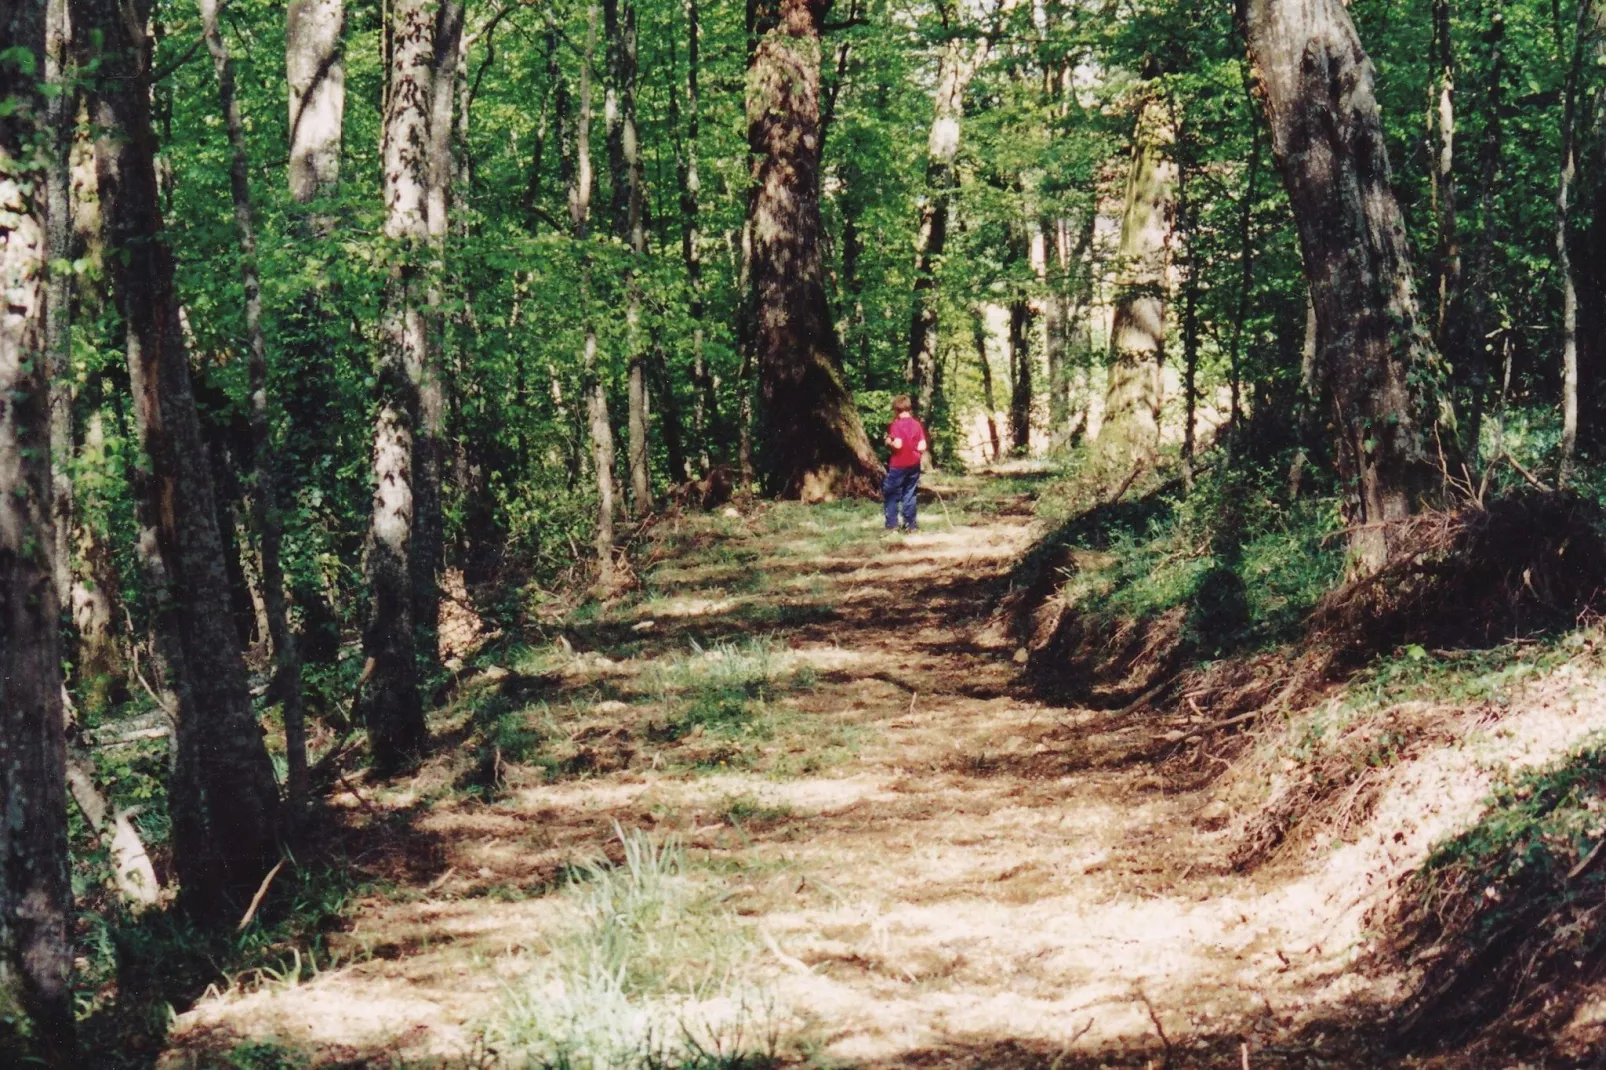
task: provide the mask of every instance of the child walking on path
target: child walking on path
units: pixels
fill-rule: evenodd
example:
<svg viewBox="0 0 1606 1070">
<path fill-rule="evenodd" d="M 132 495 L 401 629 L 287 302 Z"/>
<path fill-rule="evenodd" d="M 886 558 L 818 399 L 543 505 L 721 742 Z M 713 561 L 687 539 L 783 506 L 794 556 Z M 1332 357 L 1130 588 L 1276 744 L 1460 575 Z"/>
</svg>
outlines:
<svg viewBox="0 0 1606 1070">
<path fill-rule="evenodd" d="M 928 447 L 925 429 L 913 416 L 911 397 L 902 394 L 893 400 L 894 418 L 884 440 L 894 451 L 889 462 L 883 488 L 886 531 L 898 530 L 900 508 L 904 530 L 910 533 L 917 531 L 917 489 L 921 472 L 922 458 Z"/>
</svg>

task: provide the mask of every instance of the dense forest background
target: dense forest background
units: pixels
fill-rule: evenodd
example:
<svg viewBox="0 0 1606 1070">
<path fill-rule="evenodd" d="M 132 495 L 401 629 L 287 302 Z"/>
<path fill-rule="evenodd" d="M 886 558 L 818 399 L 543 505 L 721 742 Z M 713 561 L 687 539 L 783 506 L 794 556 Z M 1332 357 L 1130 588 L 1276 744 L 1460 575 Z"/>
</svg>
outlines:
<svg viewBox="0 0 1606 1070">
<path fill-rule="evenodd" d="M 13 1 L 0 21 L 12 320 L 0 485 L 19 503 L 7 521 L 8 737 L 42 764 L 10 787 L 19 813 L 47 813 L 65 785 L 78 803 L 7 842 L 21 872 L 73 839 L 76 855 L 33 891 L 58 905 L 96 885 L 109 853 L 123 898 L 155 899 L 159 878 L 204 925 L 236 922 L 361 734 L 377 773 L 411 769 L 427 749 L 426 715 L 461 672 L 469 634 L 519 634 L 627 596 L 657 517 L 755 495 L 819 501 L 874 494 L 891 397 L 912 393 L 944 474 L 1031 460 L 1063 473 L 1092 503 L 1163 491 L 1242 535 L 1300 523 L 1313 593 L 1383 570 L 1415 542 L 1379 532 L 1414 515 L 1534 490 L 1599 501 L 1606 430 L 1606 8 L 1592 0 L 1221 0 L 751 0 L 744 6 L 691 0 L 299 0 Z M 29 961 L 19 997 L 51 1036 L 70 1022 L 68 913 L 39 929 L 21 880 L 6 899 L 12 942 Z M 89 754 L 93 741 L 142 733 L 174 745 Z M 1235 618 L 1226 631 L 1264 644 L 1269 625 Z"/>
</svg>

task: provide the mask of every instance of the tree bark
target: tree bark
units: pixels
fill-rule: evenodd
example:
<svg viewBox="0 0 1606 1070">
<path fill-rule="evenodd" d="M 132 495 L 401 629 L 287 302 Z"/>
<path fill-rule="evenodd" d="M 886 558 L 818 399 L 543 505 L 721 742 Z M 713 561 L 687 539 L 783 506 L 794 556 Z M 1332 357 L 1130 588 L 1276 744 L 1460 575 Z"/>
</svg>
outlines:
<svg viewBox="0 0 1606 1070">
<path fill-rule="evenodd" d="M 49 271 L 45 337 L 49 381 L 50 443 L 52 462 L 52 515 L 54 530 L 51 559 L 58 606 L 70 605 L 72 580 L 72 536 L 74 528 L 74 488 L 70 469 L 74 451 L 73 380 L 71 373 L 71 336 L 74 277 L 72 270 Z M 76 96 L 69 71 L 70 31 L 67 0 L 48 0 L 44 63 L 45 81 L 54 89 L 45 101 L 45 128 L 49 143 L 45 177 L 45 203 L 50 255 L 57 263 L 72 260 L 71 159 Z"/>
<path fill-rule="evenodd" d="M 454 99 L 465 58 L 464 5 L 456 0 L 441 0 L 436 4 L 428 79 L 428 127 L 425 168 L 425 212 L 430 255 L 425 286 L 426 318 L 426 349 L 418 380 L 418 421 L 413 443 L 414 517 L 411 563 L 415 652 L 432 665 L 438 658 L 439 576 L 444 563 L 443 480 L 445 416 L 448 408 L 444 367 L 445 325 L 445 254 L 453 174 Z"/>
<path fill-rule="evenodd" d="M 1030 348 L 1031 326 L 1031 306 L 1022 296 L 1011 302 L 1009 309 L 1009 336 L 1011 379 L 1011 395 L 1009 417 L 1011 452 L 1019 457 L 1029 454 L 1033 400 L 1034 372 Z"/>
<path fill-rule="evenodd" d="M 699 145 L 700 129 L 700 16 L 698 0 L 683 0 L 687 27 L 686 118 L 685 133 L 677 143 L 676 164 L 682 227 L 682 256 L 687 274 L 688 313 L 692 321 L 692 376 L 693 384 L 692 431 L 695 437 L 700 470 L 705 476 L 712 466 L 709 444 L 713 429 L 718 423 L 716 384 L 708 365 L 705 346 L 704 303 L 699 226 L 700 200 Z M 679 127 L 677 94 L 670 92 L 669 101 L 671 127 Z M 682 474 L 690 480 L 695 474 L 688 470 Z"/>
<path fill-rule="evenodd" d="M 1391 187 L 1387 152 L 1374 89 L 1374 71 L 1342 0 L 1245 0 L 1244 31 L 1271 133 L 1273 152 L 1288 191 L 1300 237 L 1307 280 L 1316 311 L 1319 352 L 1318 371 L 1331 396 L 1352 557 L 1357 571 L 1374 572 L 1389 559 L 1395 531 L 1433 488 L 1434 469 L 1426 449 L 1423 419 L 1427 401 L 1410 377 L 1432 373 L 1431 352 L 1420 328 L 1403 218 Z"/>
<path fill-rule="evenodd" d="M 991 365 L 987 350 L 985 319 L 979 310 L 973 314 L 972 322 L 973 340 L 982 381 L 986 423 L 989 436 L 990 460 L 996 463 L 1002 456 L 1001 441 L 996 416 L 996 399 Z"/>
<path fill-rule="evenodd" d="M 570 220 L 580 256 L 579 303 L 586 322 L 582 353 L 583 388 L 586 398 L 588 431 L 598 500 L 595 539 L 598 572 L 597 587 L 607 591 L 619 582 L 614 557 L 615 486 L 614 481 L 615 445 L 605 385 L 599 368 L 597 332 L 590 304 L 590 255 L 587 247 L 593 182 L 590 140 L 593 119 L 591 65 L 596 39 L 597 6 L 594 0 L 588 8 L 588 30 L 580 72 L 578 112 L 575 131 L 573 180 L 569 195 Z"/>
<path fill-rule="evenodd" d="M 925 189 L 916 239 L 915 277 L 906 374 L 920 415 L 929 414 L 934 398 L 933 385 L 938 343 L 937 268 L 944 254 L 952 204 L 958 184 L 957 164 L 961 138 L 964 95 L 975 72 L 984 62 L 992 40 L 986 36 L 973 44 L 956 35 L 945 46 L 939 58 L 932 121 L 928 137 Z"/>
<path fill-rule="evenodd" d="M 289 187 L 293 198 L 302 205 L 333 194 L 337 190 L 342 146 L 345 97 L 343 43 L 345 16 L 344 0 L 291 0 L 286 11 L 286 70 L 289 93 Z"/>
<path fill-rule="evenodd" d="M 828 308 L 821 251 L 820 178 L 820 78 L 821 28 L 830 0 L 751 0 L 747 116 L 752 166 L 752 190 L 749 210 L 754 342 L 767 447 L 767 464 L 775 490 L 782 496 L 812 501 L 877 492 L 882 468 L 868 440 L 844 377 L 840 347 Z"/>
<path fill-rule="evenodd" d="M 1459 301 L 1462 268 L 1457 216 L 1457 192 L 1454 169 L 1456 120 L 1455 115 L 1455 60 L 1452 36 L 1450 0 L 1433 0 L 1434 131 L 1436 135 L 1433 188 L 1439 244 L 1435 291 L 1437 305 L 1433 340 L 1442 352 L 1451 353 L 1451 316 Z"/>
<path fill-rule="evenodd" d="M 195 401 L 175 290 L 173 256 L 163 236 L 150 109 L 148 39 L 136 35 L 145 18 L 127 19 L 119 0 L 84 0 L 82 31 L 75 40 L 102 42 L 100 54 L 79 57 L 81 66 L 98 60 L 95 112 L 100 198 L 114 255 L 106 257 L 126 331 L 126 347 L 137 431 L 147 463 L 135 478 L 141 529 L 140 548 L 158 653 L 163 661 L 177 727 L 175 771 L 169 790 L 175 864 L 181 884 L 181 902 L 202 919 L 220 921 L 237 912 L 277 856 L 278 796 L 270 762 L 250 703 L 244 666 L 230 611 L 228 583 L 210 470 Z"/>
<path fill-rule="evenodd" d="M 1571 199 L 1577 170 L 1578 100 L 1582 86 L 1587 41 L 1593 26 L 1594 0 L 1579 0 L 1572 53 L 1564 88 L 1560 167 L 1557 181 L 1555 234 L 1556 266 L 1562 287 L 1562 410 L 1563 424 L 1559 450 L 1558 486 L 1564 486 L 1570 481 L 1575 458 L 1579 409 L 1578 316 L 1578 290 L 1571 257 Z"/>
<path fill-rule="evenodd" d="M 385 231 L 394 258 L 385 292 L 373 458 L 374 493 L 366 567 L 371 602 L 364 649 L 375 665 L 370 680 L 367 722 L 376 768 L 385 773 L 396 771 L 421 754 L 427 736 L 417 678 L 414 585 L 416 483 L 414 437 L 418 423 L 420 386 L 428 359 L 427 291 L 428 189 L 430 108 L 434 71 L 434 5 L 427 0 L 391 0 L 391 58 L 383 143 Z"/>
<path fill-rule="evenodd" d="M 1098 439 L 1098 453 L 1126 467 L 1132 460 L 1152 461 L 1158 447 L 1163 391 L 1161 368 L 1164 352 L 1169 258 L 1174 227 L 1176 166 L 1170 155 L 1176 134 L 1171 104 L 1156 90 L 1146 90 L 1135 123 L 1121 230 L 1104 415 Z"/>
<path fill-rule="evenodd" d="M 609 80 L 605 106 L 608 147 L 613 181 L 612 206 L 617 235 L 631 253 L 624 280 L 626 344 L 628 356 L 627 466 L 631 488 L 631 508 L 636 517 L 645 516 L 652 508 L 648 437 L 649 427 L 647 368 L 648 353 L 640 327 L 642 296 L 639 274 L 646 251 L 644 170 L 640 153 L 636 104 L 637 60 L 637 15 L 634 0 L 603 0 Z"/>
<path fill-rule="evenodd" d="M 257 260 L 254 213 L 250 194 L 245 133 L 236 96 L 233 63 L 219 26 L 220 0 L 198 0 L 205 42 L 212 57 L 219 88 L 220 105 L 230 144 L 230 178 L 234 217 L 239 240 L 248 349 L 254 477 L 252 511 L 259 542 L 262 598 L 275 665 L 274 696 L 281 702 L 287 758 L 287 794 L 292 820 L 304 811 L 308 793 L 306 740 L 300 659 L 290 625 L 280 556 L 283 538 L 282 516 L 278 503 L 278 467 L 273 447 L 267 397 L 268 368 L 266 338 L 262 323 L 262 295 Z"/>
<path fill-rule="evenodd" d="M 0 984 L 34 1019 L 42 1053 L 52 1067 L 75 1066 L 72 994 L 71 896 L 66 815 L 64 722 L 56 578 L 53 574 L 51 423 L 46 361 L 50 249 L 47 229 L 48 177 L 54 130 L 44 88 L 47 10 L 46 0 L 19 0 L 0 12 L 0 98 L 10 106 L 0 121 L 0 216 L 7 221 L 0 235 L 0 458 L 0 797 L 6 817 L 0 824 Z"/>
<path fill-rule="evenodd" d="M 1474 249 L 1470 272 L 1472 283 L 1466 294 L 1466 323 L 1451 333 L 1458 341 L 1451 353 L 1452 361 L 1458 355 L 1464 368 L 1468 396 L 1466 430 L 1461 447 L 1474 475 L 1481 469 L 1481 427 L 1487 399 L 1489 374 L 1489 292 L 1497 232 L 1496 184 L 1503 152 L 1501 113 L 1504 100 L 1504 18 L 1499 12 L 1494 12 L 1484 38 L 1489 51 L 1488 83 L 1484 110 L 1485 120 L 1479 153 L 1479 236 Z"/>
</svg>

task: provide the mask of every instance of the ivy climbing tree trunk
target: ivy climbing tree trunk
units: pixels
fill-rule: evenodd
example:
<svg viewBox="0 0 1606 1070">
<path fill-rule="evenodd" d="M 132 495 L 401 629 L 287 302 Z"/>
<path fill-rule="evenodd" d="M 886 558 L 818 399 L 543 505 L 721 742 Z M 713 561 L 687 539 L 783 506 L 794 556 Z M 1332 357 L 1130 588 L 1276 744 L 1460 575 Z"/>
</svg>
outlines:
<svg viewBox="0 0 1606 1070">
<path fill-rule="evenodd" d="M 364 647 L 373 664 L 366 712 L 370 742 L 378 769 L 393 773 L 420 754 L 427 739 L 416 667 L 414 580 L 416 500 L 414 435 L 418 424 L 420 382 L 425 373 L 429 347 L 426 313 L 428 274 L 425 260 L 429 237 L 427 220 L 429 123 L 434 69 L 435 5 L 426 0 L 392 0 L 390 30 L 392 46 L 383 145 L 384 234 L 393 259 L 384 299 L 372 471 L 375 488 L 370 521 L 366 569 L 371 600 Z"/>
<path fill-rule="evenodd" d="M 747 116 L 753 187 L 749 207 L 754 350 L 758 367 L 768 469 L 775 490 L 783 496 L 812 501 L 876 492 L 882 469 L 866 435 L 844 377 L 840 347 L 828 307 L 821 250 L 820 177 L 820 84 L 821 28 L 830 0 L 753 0 L 749 5 L 749 53 Z"/>
<path fill-rule="evenodd" d="M 286 10 L 286 70 L 289 93 L 289 187 L 293 198 L 302 205 L 333 193 L 338 185 L 345 103 L 343 37 L 345 18 L 344 0 L 291 0 Z"/>
<path fill-rule="evenodd" d="M 1398 525 L 1436 488 L 1423 423 L 1426 401 L 1411 379 L 1433 372 L 1432 354 L 1420 327 L 1404 223 L 1392 188 L 1385 141 L 1374 90 L 1374 71 L 1342 0 L 1244 0 L 1244 33 L 1271 135 L 1273 152 L 1291 201 L 1316 317 L 1319 353 L 1317 373 L 1330 394 L 1350 548 L 1357 571 L 1373 572 L 1387 562 Z"/>
<path fill-rule="evenodd" d="M 281 559 L 284 526 L 278 503 L 278 469 L 269 421 L 267 344 L 262 322 L 262 300 L 256 248 L 256 227 L 249 186 L 249 170 L 245 132 L 235 94 L 233 61 L 220 30 L 220 0 L 198 0 L 205 42 L 212 57 L 219 88 L 220 105 L 230 144 L 230 185 L 235 223 L 240 245 L 240 268 L 245 301 L 245 320 L 249 358 L 250 406 L 254 469 L 252 511 L 259 542 L 261 592 L 275 665 L 273 694 L 280 700 L 285 737 L 287 771 L 286 786 L 292 821 L 304 810 L 308 794 L 306 737 L 300 659 L 289 621 Z"/>
<path fill-rule="evenodd" d="M 1167 277 L 1175 220 L 1176 165 L 1170 154 L 1177 134 L 1171 105 L 1158 90 L 1146 89 L 1139 107 L 1133 135 L 1120 238 L 1103 423 L 1097 441 L 1099 454 L 1124 468 L 1135 460 L 1151 462 L 1158 447 L 1163 391 L 1162 364 L 1166 339 Z"/>
<path fill-rule="evenodd" d="M 119 253 L 105 258 L 126 332 L 125 341 L 136 428 L 146 464 L 136 471 L 135 495 L 142 529 L 138 551 L 145 574 L 148 608 L 176 724 L 176 759 L 168 793 L 175 867 L 179 876 L 181 901 L 193 913 L 214 923 L 237 915 L 278 853 L 278 795 L 271 764 L 252 709 L 243 659 L 231 612 L 228 582 L 211 474 L 193 392 L 174 279 L 174 259 L 163 234 L 150 107 L 149 41 L 141 32 L 148 11 L 136 6 L 133 19 L 119 0 L 86 0 L 73 11 L 84 16 L 74 44 L 82 49 L 80 67 L 97 64 L 94 107 L 98 184 L 110 247 Z"/>
<path fill-rule="evenodd" d="M 75 1067 L 71 927 L 72 908 L 66 818 L 64 710 L 58 638 L 58 599 L 51 557 L 53 549 L 50 404 L 46 373 L 48 265 L 52 255 L 46 229 L 47 181 L 54 139 L 45 90 L 46 0 L 18 0 L 0 11 L 0 98 L 8 105 L 0 120 L 0 308 L 0 799 L 6 818 L 0 822 L 0 995 L 10 996 L 33 1018 L 41 1050 L 51 1067 Z"/>
</svg>

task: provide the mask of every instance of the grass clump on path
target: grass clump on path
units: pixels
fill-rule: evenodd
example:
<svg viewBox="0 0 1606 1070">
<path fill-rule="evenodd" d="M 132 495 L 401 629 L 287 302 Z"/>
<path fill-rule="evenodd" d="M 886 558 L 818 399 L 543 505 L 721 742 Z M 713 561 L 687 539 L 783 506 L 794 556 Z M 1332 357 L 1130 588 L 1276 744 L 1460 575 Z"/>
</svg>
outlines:
<svg viewBox="0 0 1606 1070">
<path fill-rule="evenodd" d="M 568 1070 L 654 1070 L 683 1067 L 732 1070 L 770 1065 L 776 1041 L 768 1025 L 763 991 L 747 979 L 755 950 L 747 934 L 710 891 L 688 874 L 685 853 L 674 840 L 656 843 L 644 833 L 615 829 L 623 857 L 617 865 L 595 860 L 579 867 L 564 894 L 568 916 L 563 930 L 551 938 L 546 958 L 511 993 L 494 1033 L 496 1047 L 511 1065 Z"/>
</svg>

